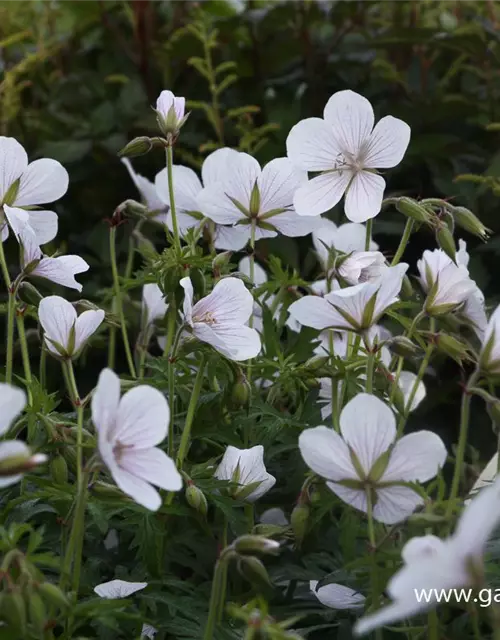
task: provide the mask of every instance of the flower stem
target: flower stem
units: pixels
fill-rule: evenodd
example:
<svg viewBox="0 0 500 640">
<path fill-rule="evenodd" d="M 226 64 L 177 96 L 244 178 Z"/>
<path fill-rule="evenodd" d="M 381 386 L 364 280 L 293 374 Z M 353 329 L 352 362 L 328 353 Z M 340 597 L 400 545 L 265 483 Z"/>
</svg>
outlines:
<svg viewBox="0 0 500 640">
<path fill-rule="evenodd" d="M 191 430 L 195 411 L 202 385 L 205 368 L 205 356 L 203 355 L 199 366 L 189 404 L 185 423 L 177 456 L 176 464 L 178 469 L 181 469 L 189 446 Z"/>
<path fill-rule="evenodd" d="M 83 407 L 80 399 L 75 377 L 73 365 L 71 359 L 67 359 L 62 365 L 65 366 L 67 374 L 68 390 L 77 415 L 77 486 L 79 487 L 82 481 L 83 455 Z"/>
<path fill-rule="evenodd" d="M 370 249 L 372 239 L 373 219 L 374 218 L 367 220 L 366 227 L 365 247 L 365 251 L 369 251 Z"/>
<path fill-rule="evenodd" d="M 87 486 L 90 473 L 86 472 L 83 477 L 81 482 L 77 487 L 76 505 L 73 517 L 73 521 L 70 536 L 66 550 L 61 573 L 60 588 L 64 590 L 72 575 L 72 590 L 76 593 L 78 592 L 80 579 L 82 550 L 85 519 L 85 513 L 87 501 Z"/>
<path fill-rule="evenodd" d="M 225 596 L 222 592 L 225 581 L 225 575 L 227 572 L 227 566 L 231 556 L 228 550 L 231 548 L 226 548 L 221 554 L 215 565 L 209 608 L 209 612 L 204 634 L 202 640 L 213 640 L 216 626 L 218 620 L 221 616 L 220 612 L 224 605 Z"/>
<path fill-rule="evenodd" d="M 119 316 L 124 346 L 129 369 L 130 373 L 133 378 L 137 378 L 134 363 L 130 347 L 123 309 L 116 257 L 116 227 L 112 226 L 110 229 L 109 243 L 110 249 L 110 256 L 116 305 L 117 311 Z"/>
<path fill-rule="evenodd" d="M 439 640 L 440 636 L 439 635 L 439 621 L 437 611 L 434 609 L 428 612 L 428 640 Z"/>
<path fill-rule="evenodd" d="M 413 229 L 414 223 L 414 219 L 408 218 L 406 222 L 403 234 L 397 250 L 395 254 L 391 263 L 391 267 L 397 265 L 401 259 L 404 253 Z"/>
<path fill-rule="evenodd" d="M 11 384 L 12 380 L 13 364 L 14 327 L 15 307 L 15 294 L 12 288 L 12 283 L 9 274 L 4 251 L 3 248 L 3 243 L 0 239 L 0 265 L 7 290 L 8 290 L 8 304 L 7 327 L 6 361 L 5 383 Z"/>
<path fill-rule="evenodd" d="M 170 205 L 170 209 L 174 239 L 175 247 L 177 253 L 180 254 L 180 249 L 181 247 L 176 212 L 175 200 L 173 182 L 173 149 L 172 145 L 168 145 L 166 152 L 167 169 L 169 193 Z"/>
<path fill-rule="evenodd" d="M 472 397 L 470 390 L 475 384 L 480 376 L 480 372 L 477 368 L 470 377 L 462 394 L 460 427 L 459 438 L 456 455 L 454 473 L 448 502 L 448 506 L 446 515 L 450 516 L 453 510 L 454 503 L 458 495 L 467 440 L 471 399 Z"/>
<path fill-rule="evenodd" d="M 175 354 L 178 341 L 175 344 L 175 349 L 170 353 L 175 332 L 176 322 L 176 316 L 175 299 L 168 310 L 168 322 L 166 342 L 163 356 L 167 358 L 168 391 L 168 395 L 170 406 L 170 413 L 168 435 L 168 455 L 173 458 L 174 452 L 174 428 L 175 406 Z M 180 330 L 178 335 L 180 336 Z"/>
<path fill-rule="evenodd" d="M 32 402 L 32 394 L 31 390 L 32 380 L 29 352 L 25 329 L 24 316 L 23 312 L 18 312 L 16 315 L 18 333 L 22 357 L 24 374 L 26 382 L 29 401 L 30 405 Z"/>
<path fill-rule="evenodd" d="M 366 392 L 373 395 L 373 379 L 374 375 L 375 355 L 371 349 L 368 352 L 367 360 L 366 377 Z"/>
</svg>

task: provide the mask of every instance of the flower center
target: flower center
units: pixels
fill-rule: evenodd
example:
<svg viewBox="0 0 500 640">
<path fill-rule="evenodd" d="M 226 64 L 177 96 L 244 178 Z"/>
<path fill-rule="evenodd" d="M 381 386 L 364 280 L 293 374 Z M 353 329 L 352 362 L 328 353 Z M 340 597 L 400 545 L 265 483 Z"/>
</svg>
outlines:
<svg viewBox="0 0 500 640">
<path fill-rule="evenodd" d="M 193 322 L 200 323 L 205 323 L 209 325 L 215 324 L 217 323 L 217 319 L 215 317 L 212 312 L 206 312 L 205 314 L 201 316 L 197 316 L 193 317 Z"/>
</svg>

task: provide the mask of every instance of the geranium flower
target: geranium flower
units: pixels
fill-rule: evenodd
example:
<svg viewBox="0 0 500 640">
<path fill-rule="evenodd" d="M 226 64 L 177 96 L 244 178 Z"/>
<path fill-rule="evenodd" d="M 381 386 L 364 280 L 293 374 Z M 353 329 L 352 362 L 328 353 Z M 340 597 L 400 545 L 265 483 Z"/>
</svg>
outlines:
<svg viewBox="0 0 500 640">
<path fill-rule="evenodd" d="M 46 203 L 50 203 L 62 197 L 67 191 L 69 179 L 66 169 L 57 161 L 50 159 L 38 159 L 28 164 L 28 157 L 22 145 L 13 138 L 0 136 L 0 214 L 2 205 L 7 220 L 17 239 L 21 229 L 28 225 L 34 232 L 39 245 L 45 244 L 54 238 L 57 234 L 58 222 L 57 215 L 54 211 L 38 210 L 33 210 L 34 207 Z M 8 226 L 0 217 L 1 241 L 5 241 L 9 234 Z M 25 210 L 29 206 L 32 210 Z"/>
<path fill-rule="evenodd" d="M 148 283 L 143 286 L 142 295 L 142 324 L 144 328 L 151 326 L 155 321 L 163 318 L 168 310 L 168 305 L 165 301 L 165 298 L 159 286 L 155 283 Z"/>
<path fill-rule="evenodd" d="M 410 127 L 404 122 L 391 116 L 383 117 L 374 128 L 374 115 L 372 107 L 368 100 L 357 93 L 348 90 L 335 93 L 329 100 L 324 110 L 324 119 L 312 118 L 301 121 L 291 129 L 287 139 L 287 155 L 296 164 L 305 170 L 322 173 L 299 188 L 294 195 L 294 208 L 300 216 L 315 216 L 327 211 L 337 204 L 345 192 L 345 213 L 348 219 L 354 222 L 363 222 L 376 216 L 381 208 L 385 182 L 376 170 L 395 167 L 401 162 L 410 141 Z"/>
<path fill-rule="evenodd" d="M 330 608 L 341 610 L 348 609 L 358 609 L 364 606 L 366 598 L 358 592 L 348 587 L 339 584 L 331 583 L 317 589 L 318 581 L 312 579 L 309 583 L 310 590 L 322 604 Z"/>
<path fill-rule="evenodd" d="M 484 295 L 475 282 L 473 280 L 475 287 L 471 294 L 465 300 L 463 308 L 461 308 L 460 313 L 471 326 L 475 332 L 479 339 L 483 339 L 487 324 L 487 320 L 485 308 L 485 300 Z M 458 239 L 459 249 L 456 253 L 457 264 L 464 266 L 468 271 L 468 266 L 470 257 L 467 251 L 467 246 L 465 241 Z"/>
<path fill-rule="evenodd" d="M 320 261 L 325 269 L 328 267 L 329 255 L 327 247 L 342 253 L 347 254 L 364 251 L 365 249 L 366 229 L 365 225 L 357 223 L 346 223 L 339 226 L 325 218 L 321 218 L 322 222 L 320 227 L 312 232 L 312 238 L 314 247 Z M 372 240 L 370 242 L 369 251 L 377 251 L 379 247 L 377 243 Z"/>
<path fill-rule="evenodd" d="M 229 359 L 238 361 L 245 360 L 255 357 L 261 350 L 260 336 L 256 330 L 246 326 L 252 312 L 254 302 L 253 297 L 240 279 L 230 277 L 220 280 L 209 295 L 202 299 L 193 306 L 193 288 L 190 278 L 181 279 L 180 284 L 184 289 L 185 294 L 183 308 L 185 321 L 196 338 L 209 344 Z"/>
<path fill-rule="evenodd" d="M 51 353 L 57 356 L 65 358 L 71 358 L 78 354 L 92 334 L 96 331 L 106 316 L 103 310 L 85 310 L 78 318 L 74 306 L 64 299 L 58 296 L 49 296 L 42 299 L 39 305 L 38 312 L 39 321 L 43 328 L 45 344 Z"/>
<path fill-rule="evenodd" d="M 500 304 L 492 314 L 487 324 L 482 344 L 480 356 L 480 364 L 482 369 L 487 372 L 495 374 L 500 373 Z"/>
<path fill-rule="evenodd" d="M 170 414 L 168 403 L 164 397 L 158 390 L 146 385 L 141 385 L 129 390 L 120 400 L 120 380 L 111 369 L 104 369 L 100 374 L 97 386 L 92 398 L 92 419 L 97 431 L 99 452 L 101 457 L 119 488 L 139 504 L 152 511 L 158 510 L 161 505 L 161 497 L 152 485 L 170 491 L 179 491 L 182 486 L 182 479 L 172 459 L 156 446 L 166 438 Z"/>
<path fill-rule="evenodd" d="M 5 440 L 0 442 L 0 488 L 7 487 L 20 481 L 24 472 L 46 461 L 47 457 L 44 453 L 32 454 L 29 448 L 24 442 L 16 440 Z M 23 390 L 8 384 L 0 383 L 0 436 L 5 436 L 14 420 L 24 408 L 26 404 L 26 396 Z"/>
<path fill-rule="evenodd" d="M 413 489 L 403 484 L 417 481 L 424 482 L 435 476 L 446 460 L 446 449 L 440 438 L 430 431 L 422 431 L 405 436 L 396 442 L 396 423 L 394 415 L 388 406 L 375 396 L 362 393 L 353 398 L 343 409 L 340 416 L 341 435 L 324 426 L 307 429 L 300 435 L 299 446 L 304 461 L 315 473 L 326 479 L 328 488 L 345 502 L 362 511 L 367 512 L 367 491 L 370 491 L 373 503 L 373 515 L 378 521 L 391 524 L 404 520 L 424 501 Z"/>
<path fill-rule="evenodd" d="M 116 579 L 98 585 L 94 588 L 94 592 L 102 598 L 111 599 L 116 599 L 125 598 L 147 587 L 149 583 L 145 582 L 132 582 Z"/>
<path fill-rule="evenodd" d="M 402 552 L 403 566 L 390 580 L 385 590 L 393 601 L 389 605 L 359 620 L 355 627 L 355 635 L 364 635 L 375 629 L 410 617 L 433 608 L 438 604 L 436 595 L 446 590 L 473 586 L 476 582 L 477 576 L 483 574 L 483 554 L 487 542 L 500 521 L 500 480 L 496 480 L 494 484 L 482 490 L 478 496 L 467 506 L 458 523 L 455 533 L 449 538 L 442 540 L 432 535 L 413 538 L 405 546 Z M 425 589 L 430 598 L 418 600 L 414 595 Z"/>
<path fill-rule="evenodd" d="M 220 463 L 214 475 L 217 479 L 231 481 L 239 486 L 233 489 L 231 494 L 234 498 L 251 502 L 255 501 L 267 492 L 274 486 L 276 479 L 267 472 L 264 463 L 264 448 L 260 444 L 249 449 L 239 449 L 233 446 L 228 446 Z"/>
<path fill-rule="evenodd" d="M 475 292 L 476 285 L 470 278 L 467 268 L 462 264 L 455 264 L 442 249 L 436 249 L 432 251 L 425 250 L 422 259 L 417 262 L 421 285 L 427 295 L 424 308 L 430 314 L 434 315 L 446 313 L 456 310 L 461 305 Z"/>
<path fill-rule="evenodd" d="M 157 100 L 156 107 L 157 121 L 161 130 L 168 138 L 170 135 L 177 136 L 181 128 L 185 122 L 189 114 L 185 115 L 185 97 L 176 97 L 170 90 L 163 90 Z"/>
<path fill-rule="evenodd" d="M 79 256 L 75 255 L 52 257 L 44 256 L 38 244 L 35 236 L 32 230 L 26 227 L 20 235 L 20 239 L 23 250 L 23 264 L 25 276 L 36 276 L 70 288 L 82 291 L 83 286 L 75 280 L 75 275 L 85 272 L 89 269 L 88 263 Z"/>
<path fill-rule="evenodd" d="M 188 229 L 198 226 L 206 214 L 200 196 L 204 188 L 219 183 L 226 176 L 231 164 L 238 156 L 238 152 L 229 148 L 223 148 L 215 151 L 207 156 L 203 163 L 201 171 L 202 181 L 191 168 L 181 165 L 172 166 L 174 196 L 176 208 L 176 214 L 180 232 L 185 233 Z M 216 225 L 214 247 L 220 249 L 237 251 L 242 249 L 247 242 L 248 236 L 243 228 Z M 166 206 L 170 207 L 170 195 L 167 169 L 165 168 L 156 175 L 155 182 L 156 192 Z M 167 226 L 171 229 L 171 216 L 167 215 Z"/>
<path fill-rule="evenodd" d="M 247 240 L 251 239 L 251 226 L 255 225 L 255 241 L 264 238 L 275 237 L 279 232 L 292 237 L 308 235 L 321 221 L 315 221 L 312 225 L 296 214 L 292 204 L 294 194 L 297 188 L 307 180 L 306 173 L 298 168 L 287 158 L 279 158 L 271 161 L 262 169 L 257 161 L 252 156 L 240 152 L 236 157 L 232 156 L 231 161 L 226 167 L 226 174 L 220 177 L 218 182 L 210 185 L 201 192 L 199 199 L 203 213 L 219 224 L 241 226 L 245 231 Z"/>
<path fill-rule="evenodd" d="M 353 286 L 333 291 L 322 297 L 318 296 L 305 296 L 290 305 L 289 312 L 300 324 L 320 330 L 328 329 L 363 331 L 375 324 L 390 306 L 396 302 L 408 265 L 403 262 L 393 267 L 389 267 L 383 270 L 378 279 L 374 282 L 363 283 Z"/>
</svg>

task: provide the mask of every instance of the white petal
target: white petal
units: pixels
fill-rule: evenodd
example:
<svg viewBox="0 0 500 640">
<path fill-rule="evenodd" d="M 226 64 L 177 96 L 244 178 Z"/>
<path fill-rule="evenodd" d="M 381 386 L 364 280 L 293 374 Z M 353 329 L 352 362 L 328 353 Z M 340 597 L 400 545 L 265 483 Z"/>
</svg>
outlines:
<svg viewBox="0 0 500 640">
<path fill-rule="evenodd" d="M 490 485 L 495 479 L 497 475 L 498 471 L 498 453 L 496 453 L 491 459 L 483 470 L 474 484 L 470 492 L 470 496 L 475 496 L 479 490 L 485 487 Z M 470 503 L 470 499 L 464 502 L 466 504 Z"/>
<path fill-rule="evenodd" d="M 26 395 L 24 391 L 19 388 L 4 383 L 0 383 L 0 436 L 4 435 L 8 430 L 13 421 L 24 408 L 26 404 Z"/>
<path fill-rule="evenodd" d="M 23 173 L 21 177 L 19 190 L 14 203 L 18 206 L 36 205 L 53 202 L 62 197 L 66 192 L 68 188 L 69 178 L 67 171 L 59 162 L 51 159 L 39 159 L 29 164 L 27 168 Z"/>
<path fill-rule="evenodd" d="M 236 159 L 238 152 L 235 150 L 225 147 L 214 151 L 205 158 L 201 169 L 203 186 L 206 187 L 218 182 L 224 181 L 227 177 L 228 166 L 230 165 L 231 161 Z"/>
<path fill-rule="evenodd" d="M 342 436 L 349 447 L 353 450 L 365 472 L 368 473 L 378 458 L 389 449 L 396 436 L 396 423 L 394 415 L 390 408 L 376 396 L 362 392 L 348 402 L 340 414 L 340 424 Z"/>
<path fill-rule="evenodd" d="M 101 597 L 109 599 L 114 599 L 125 598 L 134 593 L 143 589 L 149 585 L 145 582 L 140 583 L 132 582 L 117 579 L 97 585 L 94 589 L 94 592 Z"/>
<path fill-rule="evenodd" d="M 366 513 L 367 509 L 366 492 L 362 489 L 356 489 L 344 486 L 334 482 L 327 482 L 327 487 L 342 500 L 354 508 Z"/>
<path fill-rule="evenodd" d="M 110 468 L 111 474 L 117 485 L 123 492 L 134 500 L 138 504 L 151 511 L 156 511 L 160 508 L 162 501 L 158 491 L 152 485 L 122 468 L 116 465 L 114 468 Z"/>
<path fill-rule="evenodd" d="M 397 601 L 373 613 L 362 617 L 354 626 L 354 635 L 359 636 L 368 634 L 373 630 L 408 618 L 422 611 L 432 608 L 433 604 L 427 604 L 423 600 L 419 603 L 415 597 L 412 602 L 410 599 Z"/>
<path fill-rule="evenodd" d="M 349 153 L 356 157 L 372 131 L 374 123 L 374 115 L 372 107 L 369 101 L 361 95 L 349 90 L 344 90 L 334 94 L 327 103 L 324 110 L 324 119 L 332 126 L 341 151 Z"/>
<path fill-rule="evenodd" d="M 18 241 L 23 232 L 25 232 L 27 228 L 34 233 L 34 230 L 30 226 L 30 217 L 27 211 L 16 207 L 11 207 L 5 204 L 3 207 L 7 221 L 15 236 Z"/>
<path fill-rule="evenodd" d="M 142 198 L 144 202 L 150 211 L 157 211 L 165 209 L 165 203 L 159 197 L 154 184 L 148 179 L 141 175 L 136 173 L 129 159 L 127 158 L 120 159 L 127 169 L 127 170 Z"/>
<path fill-rule="evenodd" d="M 203 322 L 207 314 L 211 314 L 216 321 L 213 326 L 213 330 L 217 330 L 220 323 L 232 325 L 243 324 L 247 322 L 252 312 L 254 300 L 252 295 L 245 286 L 242 280 L 231 277 L 227 277 L 220 280 L 215 286 L 211 293 L 193 306 L 192 314 L 194 322 Z"/>
<path fill-rule="evenodd" d="M 377 488 L 377 502 L 374 507 L 373 511 L 373 515 L 376 520 L 385 524 L 394 524 L 403 521 L 413 513 L 417 507 L 423 504 L 423 498 L 409 487 L 403 486 L 392 486 L 385 488 Z"/>
<path fill-rule="evenodd" d="M 121 455 L 119 465 L 127 471 L 137 477 L 149 483 L 169 491 L 179 491 L 182 487 L 182 478 L 175 465 L 175 462 L 163 451 L 155 446 L 151 448 L 138 450 L 130 449 L 125 449 Z"/>
<path fill-rule="evenodd" d="M 143 286 L 142 295 L 142 304 L 145 311 L 146 318 L 145 319 L 145 324 L 148 325 L 159 319 L 163 318 L 168 308 L 168 306 L 161 290 L 156 283 L 148 283 Z"/>
<path fill-rule="evenodd" d="M 335 234 L 333 245 L 336 249 L 345 253 L 350 253 L 354 251 L 364 251 L 365 247 L 366 231 L 366 226 L 359 223 L 350 222 L 340 225 Z M 370 251 L 375 251 L 379 249 L 378 244 L 372 240 L 370 244 Z"/>
<path fill-rule="evenodd" d="M 41 300 L 38 311 L 39 320 L 45 332 L 47 345 L 50 346 L 51 339 L 67 349 L 71 330 L 76 323 L 77 314 L 73 305 L 64 299 L 58 296 L 48 296 Z"/>
<path fill-rule="evenodd" d="M 300 216 L 292 211 L 288 211 L 268 219 L 267 222 L 271 223 L 280 232 L 284 235 L 291 237 L 300 237 L 305 236 L 317 229 L 319 224 L 321 223 L 319 218 L 312 218 L 304 216 Z"/>
<path fill-rule="evenodd" d="M 342 169 L 322 174 L 310 180 L 305 184 L 298 188 L 294 196 L 293 203 L 296 213 L 303 216 L 317 216 L 333 208 L 341 199 L 352 177 L 352 173 L 346 169 Z"/>
<path fill-rule="evenodd" d="M 256 286 L 259 286 L 267 282 L 268 278 L 266 272 L 262 266 L 256 262 L 254 264 L 254 279 L 253 281 Z M 242 273 L 248 277 L 250 277 L 250 257 L 245 255 L 240 261 L 238 265 L 238 271 Z"/>
<path fill-rule="evenodd" d="M 351 221 L 361 223 L 374 217 L 380 212 L 385 186 L 385 180 L 379 175 L 365 171 L 361 171 L 355 175 L 347 191 L 345 201 L 345 215 Z"/>
<path fill-rule="evenodd" d="M 22 457 L 29 459 L 31 453 L 29 447 L 24 442 L 17 440 L 9 440 L 0 442 L 0 463 L 12 457 L 16 458 Z M 22 478 L 22 474 L 17 473 L 9 476 L 0 476 L 0 489 L 10 486 L 19 482 Z"/>
<path fill-rule="evenodd" d="M 78 317 L 75 324 L 75 352 L 79 351 L 91 335 L 96 331 L 103 321 L 106 313 L 102 310 L 87 310 Z"/>
<path fill-rule="evenodd" d="M 234 227 L 230 226 L 216 225 L 216 228 L 214 240 L 214 248 L 220 250 L 225 250 L 238 251 L 242 250 L 250 239 L 250 227 L 238 225 Z"/>
<path fill-rule="evenodd" d="M 377 123 L 368 139 L 363 163 L 365 167 L 382 169 L 394 167 L 400 163 L 403 158 L 409 143 L 411 134 L 411 129 L 404 121 L 390 116 L 386 116 Z"/>
<path fill-rule="evenodd" d="M 119 405 L 116 423 L 116 438 L 124 445 L 140 449 L 152 447 L 164 440 L 167 434 L 170 412 L 167 401 L 160 391 L 148 385 L 140 385 L 128 391 L 122 398 Z"/>
<path fill-rule="evenodd" d="M 270 508 L 263 512 L 259 519 L 259 523 L 264 524 L 278 526 L 288 526 L 289 522 L 284 512 L 281 508 Z"/>
<path fill-rule="evenodd" d="M 288 209 L 292 207 L 294 193 L 300 185 L 307 182 L 307 172 L 299 168 L 288 158 L 276 158 L 268 163 L 264 168 L 257 180 L 260 196 L 260 211 L 263 213 L 276 209 Z"/>
<path fill-rule="evenodd" d="M 416 563 L 429 558 L 439 556 L 443 549 L 445 543 L 439 538 L 430 534 L 423 536 L 418 536 L 410 539 L 403 548 L 401 554 L 403 561 L 407 564 Z"/>
<path fill-rule="evenodd" d="M 231 480 L 236 469 L 239 468 L 239 478 L 238 482 L 241 487 L 246 487 L 257 482 L 260 483 L 258 487 L 244 499 L 250 502 L 255 501 L 274 486 L 276 479 L 266 471 L 264 460 L 264 449 L 261 444 L 248 449 L 239 449 L 232 446 L 228 446 L 214 476 L 221 480 Z"/>
<path fill-rule="evenodd" d="M 179 284 L 184 290 L 183 312 L 186 322 L 191 325 L 192 323 L 192 309 L 193 297 L 194 293 L 193 288 L 191 281 L 189 277 L 185 277 L 180 280 Z"/>
<path fill-rule="evenodd" d="M 350 455 L 347 445 L 335 431 L 324 426 L 320 426 L 313 428 L 304 430 L 299 437 L 299 448 L 302 456 L 307 465 L 316 473 L 322 477 L 333 481 L 337 481 L 349 479 L 359 479 L 351 460 Z"/>
<path fill-rule="evenodd" d="M 239 152 L 237 156 L 232 156 L 227 168 L 227 176 L 223 181 L 224 187 L 223 192 L 235 199 L 248 209 L 252 190 L 261 173 L 260 163 L 247 153 Z"/>
<path fill-rule="evenodd" d="M 291 316 L 302 325 L 311 327 L 315 329 L 322 330 L 330 327 L 335 324 L 338 315 L 332 305 L 323 298 L 318 296 L 305 296 L 291 304 L 288 310 Z"/>
<path fill-rule="evenodd" d="M 387 468 L 382 478 L 383 482 L 401 481 L 412 482 L 425 482 L 436 476 L 440 468 L 444 465 L 447 455 L 446 448 L 440 437 L 429 431 L 420 431 L 403 436 L 393 448 Z"/>
<path fill-rule="evenodd" d="M 37 243 L 35 234 L 33 230 L 30 226 L 25 226 L 22 230 L 19 236 L 19 240 L 23 250 L 22 253 L 22 262 L 24 267 L 25 267 L 32 262 L 42 259 L 42 254 L 41 249 Z"/>
<path fill-rule="evenodd" d="M 407 404 L 412 393 L 414 385 L 418 377 L 413 372 L 405 371 L 401 371 L 398 383 L 403 395 L 405 405 Z M 411 411 L 415 410 L 418 406 L 426 397 L 426 390 L 423 382 L 419 381 L 415 395 L 410 408 L 408 409 Z"/>
<path fill-rule="evenodd" d="M 244 361 L 255 357 L 261 352 L 261 341 L 258 332 L 254 329 L 241 324 L 237 325 L 229 325 L 225 324 L 220 326 L 215 325 L 211 326 L 203 323 L 195 323 L 194 328 L 194 333 L 199 340 L 206 342 L 211 345 L 229 359 L 237 361 Z"/>
<path fill-rule="evenodd" d="M 155 635 L 158 631 L 156 628 L 151 625 L 144 623 L 141 630 L 141 638 L 147 638 L 150 640 L 154 640 Z"/>
<path fill-rule="evenodd" d="M 172 169 L 173 176 L 173 183 L 176 211 L 198 211 L 198 205 L 197 198 L 203 188 L 200 180 L 194 171 L 188 167 L 181 165 L 174 165 Z M 156 175 L 155 182 L 156 191 L 161 199 L 168 205 L 170 205 L 169 185 L 167 167 Z"/>
<path fill-rule="evenodd" d="M 328 251 L 326 247 L 330 248 L 334 247 L 334 240 L 336 236 L 337 226 L 335 223 L 326 218 L 319 218 L 321 222 L 320 226 L 312 232 L 312 239 L 314 247 L 322 264 L 325 266 L 328 260 Z"/>
<path fill-rule="evenodd" d="M 81 291 L 84 286 L 77 282 L 74 276 L 79 273 L 86 272 L 89 268 L 88 263 L 80 257 L 75 255 L 69 255 L 55 258 L 47 257 L 42 259 L 32 272 L 32 274 L 49 280 L 57 284 Z"/>
<path fill-rule="evenodd" d="M 244 218 L 244 214 L 236 207 L 228 196 L 228 192 L 224 182 L 212 184 L 201 191 L 197 199 L 199 210 L 207 217 L 219 224 L 224 224 L 233 225 Z M 249 206 L 247 201 L 246 206 Z"/>
<path fill-rule="evenodd" d="M 361 327 L 364 323 L 364 318 L 365 310 L 370 300 L 377 292 L 379 285 L 372 283 L 363 283 L 333 291 L 325 296 L 325 300 L 334 308 L 335 320 L 330 326 L 339 329 L 355 329 Z M 352 321 L 346 319 L 337 309 L 348 315 Z"/>
<path fill-rule="evenodd" d="M 28 211 L 29 219 L 29 224 L 34 231 L 38 245 L 43 245 L 51 241 L 56 237 L 58 230 L 58 217 L 55 212 L 47 210 L 41 211 Z"/>
<path fill-rule="evenodd" d="M 337 165 L 340 149 L 330 124 L 319 118 L 309 118 L 299 122 L 290 130 L 286 142 L 288 157 L 298 166 L 308 171 L 323 171 L 332 169 Z"/>
<path fill-rule="evenodd" d="M 91 406 L 92 420 L 98 433 L 103 436 L 103 440 L 107 441 L 111 441 L 114 435 L 116 418 L 118 413 L 118 408 L 120 400 L 120 381 L 117 375 L 111 369 L 107 368 L 101 371 L 96 388 L 92 396 Z"/>
<path fill-rule="evenodd" d="M 0 136 L 0 203 L 12 184 L 19 179 L 22 174 L 28 166 L 28 160 L 26 152 L 19 142 L 15 139 L 10 137 Z"/>
<path fill-rule="evenodd" d="M 366 598 L 361 594 L 350 588 L 339 584 L 331 583 L 316 590 L 318 581 L 310 581 L 309 585 L 311 591 L 323 605 L 335 609 L 355 609 L 363 606 Z"/>
<path fill-rule="evenodd" d="M 403 280 L 409 265 L 405 263 L 401 263 L 393 267 L 390 267 L 384 270 L 381 275 L 375 304 L 374 319 L 377 322 L 388 307 L 395 303 L 398 299 L 397 297 L 401 289 Z"/>
</svg>

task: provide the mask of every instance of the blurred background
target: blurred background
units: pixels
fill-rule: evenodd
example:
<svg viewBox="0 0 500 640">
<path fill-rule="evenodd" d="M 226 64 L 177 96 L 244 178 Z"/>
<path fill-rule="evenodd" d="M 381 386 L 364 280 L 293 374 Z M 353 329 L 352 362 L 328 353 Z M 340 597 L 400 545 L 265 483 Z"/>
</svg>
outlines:
<svg viewBox="0 0 500 640">
<path fill-rule="evenodd" d="M 83 277 L 85 298 L 91 298 L 110 283 L 107 219 L 121 201 L 138 195 L 116 152 L 135 135 L 156 135 L 155 116 L 151 108 L 162 88 L 186 97 L 191 115 L 176 149 L 176 161 L 197 168 L 208 153 L 219 146 L 230 145 L 254 154 L 262 163 L 285 154 L 285 141 L 290 127 L 306 116 L 321 116 L 326 101 L 336 91 L 349 88 L 366 96 L 373 103 L 377 118 L 389 114 L 403 119 L 412 126 L 412 141 L 403 163 L 388 174 L 388 193 L 449 198 L 472 209 L 496 235 L 500 230 L 499 200 L 500 194 L 500 9 L 496 1 L 317 1 L 277 2 L 260 0 L 183 2 L 136 0 L 78 1 L 36 0 L 28 2 L 0 2 L 0 135 L 15 136 L 27 149 L 30 157 L 54 157 L 66 166 L 70 175 L 70 191 L 55 207 L 60 215 L 60 231 L 54 246 L 85 257 L 92 269 Z M 486 246 L 464 233 L 472 254 L 471 271 L 492 307 L 500 297 L 500 236 L 493 236 Z M 449 427 L 454 442 L 460 371 L 458 367 L 443 372 L 426 405 L 425 420 L 436 422 L 436 431 Z M 297 240 L 283 238 L 258 244 L 261 260 L 271 252 L 311 280 L 318 273 L 309 238 Z M 375 220 L 374 236 L 388 256 L 395 250 L 404 224 L 401 214 L 385 212 Z M 475 416 L 486 428 L 472 430 L 471 441 L 489 457 L 494 451 L 494 439 L 485 413 Z M 413 268 L 424 249 L 437 246 L 429 232 L 414 234 L 407 257 Z M 151 178 L 164 166 L 161 151 L 133 161 L 137 171 Z M 124 260 L 130 232 L 125 224 L 120 240 Z M 331 219 L 341 221 L 341 209 L 330 214 Z M 440 409 L 432 412 L 433 392 Z"/>
</svg>

